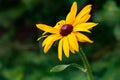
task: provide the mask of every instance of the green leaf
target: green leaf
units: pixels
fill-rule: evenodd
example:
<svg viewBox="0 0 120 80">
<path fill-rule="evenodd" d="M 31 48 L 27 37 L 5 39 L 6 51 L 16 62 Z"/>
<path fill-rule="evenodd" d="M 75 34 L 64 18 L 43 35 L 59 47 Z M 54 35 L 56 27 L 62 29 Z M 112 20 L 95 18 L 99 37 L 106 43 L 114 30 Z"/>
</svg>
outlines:
<svg viewBox="0 0 120 80">
<path fill-rule="evenodd" d="M 84 72 L 86 72 L 86 69 L 82 68 L 79 64 L 73 63 L 66 65 L 65 64 L 61 65 L 58 65 L 54 67 L 49 71 L 52 72 L 59 72 L 65 70 L 66 68 L 72 66 L 70 67 L 74 67 Z"/>
<path fill-rule="evenodd" d="M 88 71 L 86 69 L 82 68 L 79 64 L 73 63 L 69 65 L 76 68 L 77 68 L 82 71 L 84 72 Z"/>
<path fill-rule="evenodd" d="M 64 70 L 71 65 L 58 65 L 54 67 L 49 71 L 52 72 L 59 72 Z"/>
</svg>

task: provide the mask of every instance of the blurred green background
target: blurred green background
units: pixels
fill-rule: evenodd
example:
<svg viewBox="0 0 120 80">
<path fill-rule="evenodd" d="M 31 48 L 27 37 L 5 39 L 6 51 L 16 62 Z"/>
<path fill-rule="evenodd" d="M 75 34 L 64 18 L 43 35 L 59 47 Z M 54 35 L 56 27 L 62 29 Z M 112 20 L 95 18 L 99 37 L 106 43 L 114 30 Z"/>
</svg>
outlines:
<svg viewBox="0 0 120 80">
<path fill-rule="evenodd" d="M 77 54 L 73 55 L 71 53 L 70 58 L 66 59 L 65 56 L 62 62 L 59 61 L 57 57 L 57 46 L 53 46 L 51 50 L 49 51 L 47 55 L 44 54 L 41 46 L 42 40 L 39 42 L 36 41 L 39 36 L 41 35 L 42 31 L 38 30 L 35 25 L 35 24 L 39 23 L 43 23 L 49 25 L 54 26 L 56 22 L 60 20 L 65 18 L 74 0 L 0 0 L 0 80 L 87 80 L 86 78 L 86 74 L 76 69 L 71 67 L 66 69 L 67 70 L 57 73 L 50 73 L 50 69 L 54 66 L 60 64 L 78 63 L 82 66 L 82 62 L 79 55 Z M 94 42 L 93 44 L 85 43 L 80 43 L 90 63 L 93 73 L 95 80 L 120 80 L 120 1 L 118 0 L 76 0 L 78 4 L 78 11 L 80 11 L 84 6 L 88 4 L 92 4 L 93 6 L 91 14 L 92 14 L 90 21 L 93 21 L 99 23 L 99 25 L 92 29 L 92 34 L 89 34 L 89 36 Z"/>
</svg>

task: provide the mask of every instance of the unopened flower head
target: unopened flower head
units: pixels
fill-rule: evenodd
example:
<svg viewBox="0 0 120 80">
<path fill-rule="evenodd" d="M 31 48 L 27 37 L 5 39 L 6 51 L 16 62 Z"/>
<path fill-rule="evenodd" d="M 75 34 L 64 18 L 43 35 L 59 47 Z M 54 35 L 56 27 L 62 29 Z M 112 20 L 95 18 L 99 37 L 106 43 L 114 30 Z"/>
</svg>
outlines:
<svg viewBox="0 0 120 80">
<path fill-rule="evenodd" d="M 91 6 L 93 5 L 89 5 L 85 6 L 77 15 L 77 2 L 73 2 L 72 6 L 71 7 L 70 11 L 67 15 L 65 20 L 60 20 L 59 23 L 58 21 L 54 27 L 53 27 L 43 24 L 36 24 L 37 28 L 41 30 L 45 31 L 42 35 L 42 36 L 37 39 L 40 40 L 42 38 L 46 37 L 44 41 L 42 43 L 42 47 L 44 47 L 44 53 L 47 53 L 54 43 L 55 41 L 59 41 L 58 46 L 58 58 L 61 62 L 62 60 L 62 51 L 63 51 L 66 57 L 69 58 L 69 54 L 70 52 L 74 54 L 74 53 L 79 52 L 79 47 L 78 42 L 86 42 L 93 43 L 93 41 L 91 40 L 86 36 L 82 33 L 80 32 L 86 32 L 91 33 L 90 29 L 97 25 L 97 23 L 91 22 L 86 22 L 90 19 L 91 15 L 90 16 Z M 46 35 L 46 33 L 51 33 L 50 35 Z"/>
</svg>

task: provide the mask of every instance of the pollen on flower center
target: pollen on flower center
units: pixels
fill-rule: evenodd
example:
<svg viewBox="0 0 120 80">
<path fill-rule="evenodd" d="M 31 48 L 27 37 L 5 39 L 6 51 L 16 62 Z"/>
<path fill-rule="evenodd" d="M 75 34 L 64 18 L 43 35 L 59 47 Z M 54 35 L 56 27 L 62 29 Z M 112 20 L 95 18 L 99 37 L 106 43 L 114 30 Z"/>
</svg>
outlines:
<svg viewBox="0 0 120 80">
<path fill-rule="evenodd" d="M 62 36 L 66 36 L 72 32 L 73 28 L 73 26 L 69 24 L 64 24 L 61 29 L 60 33 Z"/>
</svg>

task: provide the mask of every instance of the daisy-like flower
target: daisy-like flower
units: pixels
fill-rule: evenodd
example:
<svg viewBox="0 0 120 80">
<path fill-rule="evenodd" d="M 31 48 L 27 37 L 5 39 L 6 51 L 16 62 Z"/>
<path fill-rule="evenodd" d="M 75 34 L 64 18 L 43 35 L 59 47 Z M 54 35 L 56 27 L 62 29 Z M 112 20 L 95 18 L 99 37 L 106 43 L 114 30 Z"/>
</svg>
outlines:
<svg viewBox="0 0 120 80">
<path fill-rule="evenodd" d="M 66 20 L 62 20 L 56 23 L 57 24 L 53 27 L 43 24 L 36 24 L 37 28 L 41 30 L 45 31 L 40 38 L 37 39 L 40 40 L 42 38 L 46 37 L 45 39 L 42 43 L 42 47 L 44 47 L 44 53 L 47 53 L 54 43 L 55 41 L 59 40 L 58 47 L 58 58 L 61 62 L 62 60 L 62 53 L 63 51 L 65 55 L 68 59 L 69 58 L 69 54 L 70 52 L 73 53 L 79 52 L 79 47 L 78 42 L 86 42 L 93 43 L 93 41 L 88 38 L 88 37 L 81 33 L 79 32 L 86 32 L 90 33 L 90 29 L 95 26 L 97 25 L 97 23 L 89 22 L 87 22 L 91 16 L 90 14 L 91 8 L 92 5 L 88 5 L 83 8 L 78 14 L 79 15 L 75 15 L 77 14 L 77 2 L 74 2 L 71 7 L 70 11 L 66 17 Z M 46 35 L 46 33 L 51 33 L 50 35 Z"/>
</svg>

